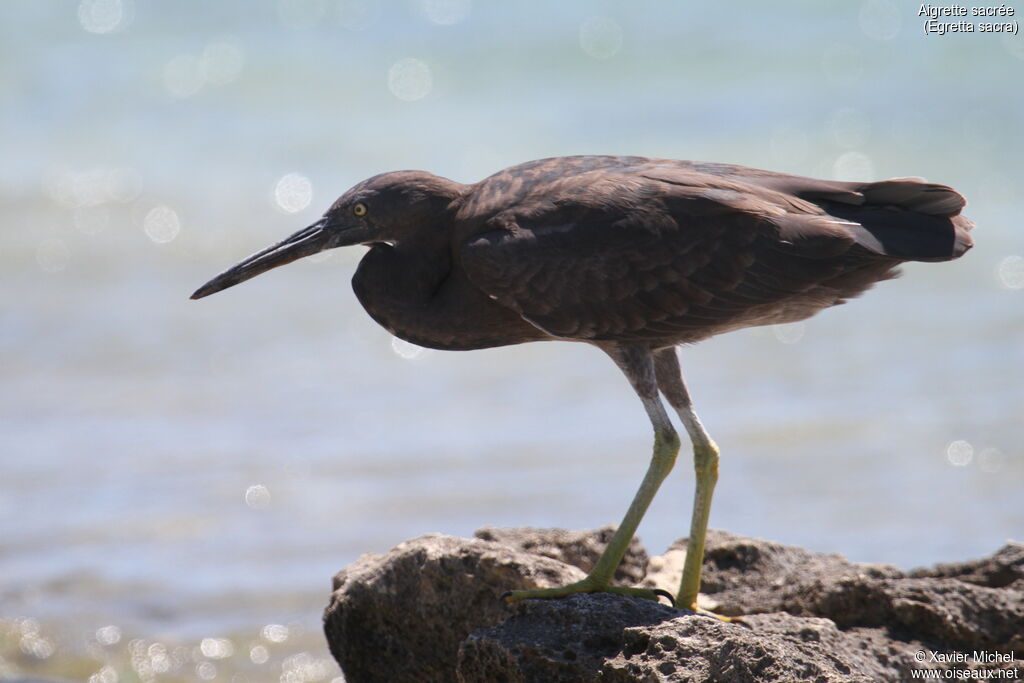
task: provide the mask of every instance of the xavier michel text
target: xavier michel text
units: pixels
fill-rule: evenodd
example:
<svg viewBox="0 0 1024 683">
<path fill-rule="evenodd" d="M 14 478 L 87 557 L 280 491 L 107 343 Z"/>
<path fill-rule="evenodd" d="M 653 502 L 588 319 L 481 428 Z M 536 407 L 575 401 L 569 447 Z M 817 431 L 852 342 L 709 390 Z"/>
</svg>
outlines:
<svg viewBox="0 0 1024 683">
<path fill-rule="evenodd" d="M 914 654 L 915 660 L 919 662 L 944 663 L 980 663 L 987 664 L 1010 663 L 1016 660 L 1014 651 L 1007 652 L 974 651 L 970 653 L 962 652 L 942 652 L 926 650 L 920 650 Z"/>
<path fill-rule="evenodd" d="M 1005 19 L 1015 16 L 1016 12 L 1014 7 L 1005 4 L 997 5 L 968 7 L 963 5 L 939 5 L 921 4 L 917 15 L 929 18 L 923 23 L 923 29 L 926 34 L 967 33 L 1003 33 L 1017 35 L 1019 23 L 1015 20 L 1009 21 Z M 997 18 L 1005 20 L 984 21 L 975 24 L 972 20 L 946 21 L 946 17 L 951 18 L 972 17 Z"/>
</svg>

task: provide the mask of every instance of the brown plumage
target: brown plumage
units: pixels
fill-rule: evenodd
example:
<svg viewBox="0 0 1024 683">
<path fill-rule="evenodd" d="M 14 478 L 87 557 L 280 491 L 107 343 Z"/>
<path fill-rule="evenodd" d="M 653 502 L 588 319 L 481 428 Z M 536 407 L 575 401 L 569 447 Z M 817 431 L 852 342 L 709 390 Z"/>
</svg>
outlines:
<svg viewBox="0 0 1024 683">
<path fill-rule="evenodd" d="M 642 399 L 656 431 L 655 462 L 648 474 L 654 490 L 667 473 L 663 446 L 676 436 L 658 398 L 659 391 L 678 412 L 697 452 L 698 492 L 710 504 L 712 466 L 717 473 L 717 451 L 694 414 L 671 348 L 739 328 L 796 321 L 861 294 L 875 282 L 893 277 L 901 261 L 951 261 L 970 249 L 972 223 L 960 214 L 965 199 L 951 188 L 910 178 L 866 183 L 826 181 L 729 165 L 632 157 L 582 156 L 539 160 L 508 168 L 473 185 L 464 185 L 420 171 L 387 172 L 360 183 L 339 198 L 319 222 L 218 275 L 192 295 L 197 299 L 319 250 L 354 244 L 370 245 L 353 278 L 353 288 L 364 308 L 376 321 L 400 338 L 431 349 L 464 350 L 556 339 L 587 342 L 602 348 L 619 364 Z M 697 560 L 679 594 L 689 607 L 695 599 L 703 537 L 696 511 L 691 539 Z M 630 536 L 653 492 L 638 496 L 619 533 Z M 598 569 L 582 590 L 608 589 Z M 607 564 L 616 563 L 621 538 L 609 545 Z M 513 598 L 551 596 L 533 591 Z"/>
</svg>

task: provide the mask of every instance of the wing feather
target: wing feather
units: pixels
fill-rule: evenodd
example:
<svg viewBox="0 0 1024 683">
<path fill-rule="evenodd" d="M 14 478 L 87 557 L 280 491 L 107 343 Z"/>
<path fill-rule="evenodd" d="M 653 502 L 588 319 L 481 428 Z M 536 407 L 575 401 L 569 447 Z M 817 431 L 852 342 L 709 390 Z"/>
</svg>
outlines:
<svg viewBox="0 0 1024 683">
<path fill-rule="evenodd" d="M 886 253 L 881 241 L 857 219 L 856 211 L 894 211 L 873 206 L 873 200 L 898 201 L 937 213 L 950 212 L 956 204 L 943 186 L 928 186 L 923 195 L 913 193 L 905 180 L 862 186 L 786 176 L 745 178 L 734 166 L 731 174 L 710 175 L 697 165 L 651 163 L 641 168 L 603 168 L 558 181 L 556 190 L 519 195 L 512 207 L 496 212 L 463 242 L 459 257 L 473 285 L 540 328 L 556 336 L 587 340 L 692 341 L 738 327 L 799 319 L 862 292 L 875 281 L 889 277 L 900 258 Z M 840 216 L 828 214 L 820 203 L 846 207 Z M 783 193 L 781 189 L 797 190 L 800 179 L 811 183 L 800 193 Z M 948 220 L 934 215 L 917 214 L 931 221 Z"/>
</svg>

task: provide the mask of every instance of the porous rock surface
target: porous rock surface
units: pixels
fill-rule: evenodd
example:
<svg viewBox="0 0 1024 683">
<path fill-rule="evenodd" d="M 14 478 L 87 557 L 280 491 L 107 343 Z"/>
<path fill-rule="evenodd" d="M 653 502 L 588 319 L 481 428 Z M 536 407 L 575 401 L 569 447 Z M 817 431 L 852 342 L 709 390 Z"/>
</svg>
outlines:
<svg viewBox="0 0 1024 683">
<path fill-rule="evenodd" d="M 708 532 L 701 602 L 724 615 L 743 615 L 738 623 L 728 623 L 649 601 L 607 594 L 578 595 L 563 599 L 507 605 L 499 596 L 512 589 L 561 585 L 582 578 L 608 539 L 608 528 L 590 532 L 489 528 L 478 531 L 476 540 L 430 535 L 404 542 L 385 555 L 365 555 L 335 576 L 335 590 L 325 614 L 325 629 L 331 650 L 349 681 L 646 681 L 911 681 L 914 669 L 950 670 L 962 680 L 974 669 L 1019 669 L 1003 679 L 1024 678 L 1024 663 L 1004 660 L 1024 652 L 1024 544 L 1010 543 L 988 558 L 905 573 L 891 566 L 851 563 L 841 557 L 717 531 Z M 626 582 L 675 589 L 686 544 L 682 540 L 662 556 L 649 558 L 635 541 L 618 578 Z"/>
<path fill-rule="evenodd" d="M 454 679 L 460 644 L 474 630 L 503 622 L 513 612 L 499 596 L 511 589 L 529 587 L 553 587 L 582 579 L 586 574 L 578 568 L 494 542 L 430 534 L 400 544 L 385 555 L 366 554 L 334 576 L 334 591 L 325 615 L 325 630 L 330 650 L 343 669 L 347 681 L 443 681 Z"/>
<path fill-rule="evenodd" d="M 475 532 L 475 538 L 492 541 L 537 555 L 548 557 L 579 568 L 586 572 L 591 570 L 611 539 L 615 530 L 612 525 L 594 531 L 586 530 L 545 529 L 529 527 L 511 528 L 483 527 Z M 646 575 L 649 558 L 639 539 L 634 536 L 613 578 L 613 583 L 629 586 L 638 584 Z"/>
</svg>

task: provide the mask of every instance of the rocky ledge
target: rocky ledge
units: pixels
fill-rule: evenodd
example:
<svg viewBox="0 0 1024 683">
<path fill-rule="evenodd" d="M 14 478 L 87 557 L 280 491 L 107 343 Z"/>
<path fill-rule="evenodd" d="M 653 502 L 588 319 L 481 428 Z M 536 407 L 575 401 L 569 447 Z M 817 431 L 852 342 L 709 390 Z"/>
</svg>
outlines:
<svg viewBox="0 0 1024 683">
<path fill-rule="evenodd" d="M 507 605 L 499 597 L 510 589 L 554 586 L 580 579 L 595 560 L 610 534 L 609 528 L 591 532 L 491 528 L 479 530 L 473 540 L 431 534 L 401 544 L 385 555 L 366 555 L 337 574 L 324 621 L 330 648 L 350 683 L 369 681 L 724 681 L 907 681 L 917 679 L 1024 680 L 1024 620 L 1024 544 L 1011 542 L 988 558 L 906 573 L 890 566 L 852 563 L 842 557 L 716 531 L 709 532 L 701 604 L 720 614 L 743 617 L 732 624 L 646 600 L 603 594 Z M 649 557 L 635 540 L 616 579 L 623 583 L 671 589 L 677 584 L 687 544 L 678 541 L 663 556 Z"/>
</svg>

